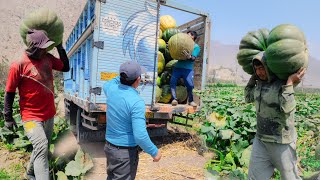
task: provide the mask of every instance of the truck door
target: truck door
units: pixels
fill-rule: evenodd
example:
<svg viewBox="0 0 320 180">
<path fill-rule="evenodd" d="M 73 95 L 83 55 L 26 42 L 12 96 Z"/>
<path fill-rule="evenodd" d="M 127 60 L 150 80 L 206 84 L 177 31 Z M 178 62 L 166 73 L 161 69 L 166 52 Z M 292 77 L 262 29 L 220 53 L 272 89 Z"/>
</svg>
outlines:
<svg viewBox="0 0 320 180">
<path fill-rule="evenodd" d="M 159 8 L 156 1 L 148 0 L 106 0 L 106 3 L 100 3 L 99 24 L 99 30 L 98 37 L 94 37 L 94 45 L 97 50 L 97 68 L 96 87 L 102 87 L 105 82 L 118 75 L 120 65 L 127 61 L 137 61 L 146 71 L 146 75 L 148 78 L 153 80 L 157 70 L 157 39 L 159 12 Z M 151 82 L 140 88 L 140 95 L 145 101 L 146 105 L 150 105 L 153 101 L 154 83 Z M 106 96 L 102 92 L 100 96 L 96 96 L 96 103 L 105 103 Z"/>
</svg>

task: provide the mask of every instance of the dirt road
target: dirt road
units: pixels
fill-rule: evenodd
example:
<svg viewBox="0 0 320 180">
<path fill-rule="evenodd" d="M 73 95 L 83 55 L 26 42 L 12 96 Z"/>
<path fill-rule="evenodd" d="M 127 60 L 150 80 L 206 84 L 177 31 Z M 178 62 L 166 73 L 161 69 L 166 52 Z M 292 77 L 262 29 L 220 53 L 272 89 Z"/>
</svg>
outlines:
<svg viewBox="0 0 320 180">
<path fill-rule="evenodd" d="M 160 149 L 163 155 L 161 161 L 157 163 L 153 162 L 151 157 L 144 152 L 140 152 L 140 156 L 137 176 L 136 179 L 152 180 L 153 179 L 177 180 L 182 179 L 204 179 L 204 167 L 206 160 L 206 158 L 198 153 L 197 148 L 199 151 L 198 139 L 196 139 L 189 134 L 184 132 L 176 133 L 173 133 L 171 129 L 169 135 L 163 138 L 153 139 L 153 140 Z M 83 150 L 92 156 L 94 163 L 94 168 L 86 175 L 85 179 L 100 180 L 106 180 L 106 158 L 103 150 L 104 144 L 103 142 L 86 143 L 78 145 L 75 137 L 72 133 L 68 133 L 65 138 L 56 145 L 56 153 L 63 154 L 74 151 L 80 146 Z"/>
</svg>

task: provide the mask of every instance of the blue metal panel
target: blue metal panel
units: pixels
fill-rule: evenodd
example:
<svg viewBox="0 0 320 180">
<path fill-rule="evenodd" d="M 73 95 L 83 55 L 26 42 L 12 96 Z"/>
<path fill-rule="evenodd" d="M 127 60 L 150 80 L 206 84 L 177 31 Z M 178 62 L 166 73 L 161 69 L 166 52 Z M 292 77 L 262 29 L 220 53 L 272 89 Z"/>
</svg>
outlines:
<svg viewBox="0 0 320 180">
<path fill-rule="evenodd" d="M 80 57 L 81 61 L 81 67 L 79 68 L 84 69 L 85 68 L 85 64 L 86 54 L 86 42 L 85 44 L 86 40 L 82 45 L 81 48 L 80 53 L 81 51 L 81 59 Z"/>
<path fill-rule="evenodd" d="M 78 37 L 78 22 L 75 26 L 75 31 L 74 34 L 75 32 L 74 38 L 75 36 L 74 43 L 77 41 Z"/>
<path fill-rule="evenodd" d="M 64 83 L 64 92 L 67 93 L 73 94 L 72 91 L 72 87 L 73 83 L 72 85 L 73 82 L 70 78 L 69 80 L 65 80 Z"/>
<path fill-rule="evenodd" d="M 92 55 L 91 62 L 89 63 L 91 67 L 89 72 L 90 74 L 90 81 L 89 88 L 93 88 L 98 86 L 96 86 L 97 80 L 97 71 L 98 61 L 97 63 L 99 49 L 95 47 L 93 47 L 91 53 Z M 90 17 L 98 16 L 99 18 L 100 12 L 100 8 L 92 8 L 92 6 L 97 6 L 92 2 L 91 1 L 90 6 Z M 98 23 L 98 19 L 96 19 L 96 21 L 95 31 L 93 32 L 92 41 L 98 41 L 99 39 L 99 31 L 96 30 L 100 28 L 100 24 Z M 91 102 L 96 103 L 95 99 L 96 99 L 94 94 L 89 94 Z M 98 4 L 97 5 L 98 7 L 99 5 L 100 1 L 93 1 Z M 94 14 L 91 14 L 92 13 L 91 11 L 94 10 Z M 91 21 L 93 20 L 92 18 Z"/>
<path fill-rule="evenodd" d="M 63 73 L 64 79 L 64 80 L 68 80 L 71 79 L 71 73 L 72 65 L 72 61 L 73 60 L 69 59 L 69 63 L 70 71 L 66 72 Z"/>
<path fill-rule="evenodd" d="M 72 40 L 72 47 L 75 43 L 76 39 L 76 26 L 72 33 L 73 34 L 72 37 L 73 37 Z"/>
<path fill-rule="evenodd" d="M 73 68 L 74 68 L 73 73 L 73 80 L 76 80 L 77 75 L 76 71 L 77 73 L 77 63 L 75 53 L 73 56 L 72 54 Z"/>
<path fill-rule="evenodd" d="M 88 38 L 86 42 L 86 56 L 85 60 L 84 75 L 84 98 L 88 98 L 90 95 L 89 90 L 90 92 L 90 72 L 92 60 L 92 36 Z"/>
<path fill-rule="evenodd" d="M 91 1 L 89 0 L 89 4 L 90 18 L 92 20 L 94 16 L 95 12 L 95 1 Z"/>
<path fill-rule="evenodd" d="M 84 98 L 84 79 L 85 81 L 84 74 L 84 70 L 86 55 L 86 44 L 85 42 L 87 41 L 85 41 L 80 48 L 81 55 L 80 59 L 81 59 L 80 77 L 80 82 L 79 87 L 80 85 L 79 94 L 80 98 Z"/>
<path fill-rule="evenodd" d="M 80 18 L 78 20 L 78 29 L 79 27 L 78 33 L 79 33 L 78 37 L 80 38 L 82 34 L 83 30 L 83 26 L 82 15 L 80 15 Z"/>
<path fill-rule="evenodd" d="M 92 61 L 92 38 L 93 37 L 89 38 L 88 37 L 86 45 L 87 55 L 85 63 L 85 79 L 88 80 L 89 80 L 90 76 L 90 65 Z"/>
<path fill-rule="evenodd" d="M 147 70 L 147 74 L 153 78 L 155 68 L 154 64 L 156 51 L 155 53 L 157 40 L 156 33 L 158 27 L 157 24 L 157 19 L 158 11 L 156 2 L 141 0 L 113 0 L 101 5 L 100 9 L 101 9 L 99 20 L 100 27 L 99 30 L 99 41 L 104 41 L 104 49 L 99 49 L 97 58 L 98 62 L 97 67 L 96 86 L 100 87 L 107 81 L 101 78 L 101 73 L 108 73 L 112 72 L 117 73 L 121 64 L 129 60 L 136 61 Z M 145 86 L 143 91 L 140 86 L 140 94 L 148 106 L 152 103 L 153 85 L 149 85 Z M 105 103 L 105 95 L 104 94 L 96 97 L 96 103 Z"/>
<path fill-rule="evenodd" d="M 77 72 L 76 87 L 76 91 L 79 92 L 80 86 L 80 78 L 81 62 L 81 54 L 80 47 L 77 51 L 76 60 L 77 58 Z"/>
<path fill-rule="evenodd" d="M 77 63 L 76 52 L 73 56 L 72 54 L 73 64 L 73 68 L 74 66 L 73 73 L 73 87 L 72 85 L 73 93 L 77 92 L 76 91 L 76 87 L 77 73 Z"/>
<path fill-rule="evenodd" d="M 84 29 L 86 29 L 88 25 L 88 16 L 87 3 L 83 11 L 83 23 Z"/>
</svg>

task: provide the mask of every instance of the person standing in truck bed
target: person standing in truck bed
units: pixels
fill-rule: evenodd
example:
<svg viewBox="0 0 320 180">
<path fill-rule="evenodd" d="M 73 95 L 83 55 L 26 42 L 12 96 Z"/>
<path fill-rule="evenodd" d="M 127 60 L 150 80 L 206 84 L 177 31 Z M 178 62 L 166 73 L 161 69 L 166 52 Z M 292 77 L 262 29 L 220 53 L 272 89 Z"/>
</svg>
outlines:
<svg viewBox="0 0 320 180">
<path fill-rule="evenodd" d="M 185 84 L 187 88 L 189 105 L 196 107 L 197 105 L 194 101 L 193 97 L 194 79 L 193 81 L 194 76 L 194 72 L 193 68 L 195 60 L 198 57 L 200 53 L 200 47 L 199 45 L 195 43 L 193 52 L 191 54 L 188 52 L 184 50 L 183 53 L 187 60 L 179 60 L 176 64 L 173 70 L 172 75 L 170 82 L 171 92 L 173 100 L 172 101 L 172 105 L 175 106 L 179 103 L 178 102 L 176 95 L 176 87 L 178 79 L 183 78 Z M 194 41 L 196 40 L 198 35 L 195 31 L 188 31 L 187 33 L 193 40 Z"/>
</svg>

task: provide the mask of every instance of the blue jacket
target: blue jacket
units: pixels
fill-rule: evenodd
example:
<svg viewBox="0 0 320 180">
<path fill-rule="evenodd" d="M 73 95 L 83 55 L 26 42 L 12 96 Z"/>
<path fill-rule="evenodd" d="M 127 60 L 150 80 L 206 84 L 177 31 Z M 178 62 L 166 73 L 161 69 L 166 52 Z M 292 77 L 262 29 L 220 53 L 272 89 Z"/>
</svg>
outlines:
<svg viewBox="0 0 320 180">
<path fill-rule="evenodd" d="M 131 147 L 139 145 L 144 151 L 154 157 L 157 155 L 158 151 L 157 147 L 153 144 L 147 132 L 145 115 L 146 109 L 145 104 L 143 100 L 139 95 L 137 90 L 130 86 L 124 85 L 120 83 L 120 78 L 119 76 L 107 82 L 103 86 L 103 90 L 107 98 L 107 113 L 106 111 L 107 119 L 106 136 L 106 140 L 111 143 L 118 146 L 122 146 Z"/>
</svg>

